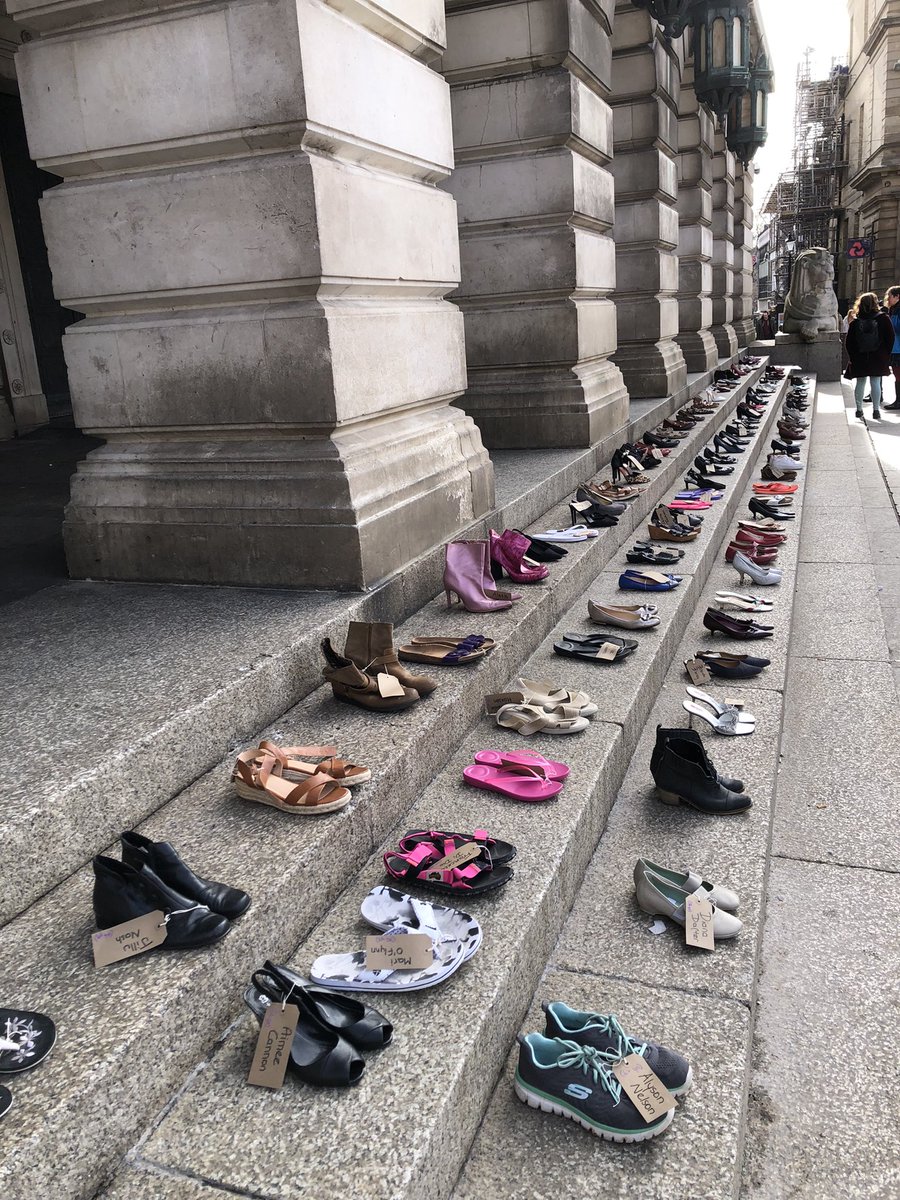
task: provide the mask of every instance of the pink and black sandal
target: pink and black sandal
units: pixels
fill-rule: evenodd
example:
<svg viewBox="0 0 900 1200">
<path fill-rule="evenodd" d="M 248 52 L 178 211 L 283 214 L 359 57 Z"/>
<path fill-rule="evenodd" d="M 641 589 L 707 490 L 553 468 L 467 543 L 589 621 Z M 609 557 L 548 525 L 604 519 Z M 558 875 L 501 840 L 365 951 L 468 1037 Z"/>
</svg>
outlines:
<svg viewBox="0 0 900 1200">
<path fill-rule="evenodd" d="M 502 756 L 500 766 L 490 766 L 477 763 L 463 769 L 464 781 L 470 786 L 492 791 L 516 800 L 527 802 L 539 802 L 551 799 L 561 791 L 563 785 L 560 781 L 549 779 L 540 765 L 517 762 L 507 756 Z"/>
<path fill-rule="evenodd" d="M 408 852 L 390 851 L 384 854 L 383 859 L 387 874 L 393 878 L 443 892 L 466 892 L 472 896 L 496 890 L 513 878 L 513 870 L 507 866 L 489 866 L 476 860 L 457 868 L 435 870 L 429 863 L 434 863 L 434 847 L 427 844 L 422 844 Z"/>
<path fill-rule="evenodd" d="M 405 852 L 424 844 L 431 845 L 434 850 L 434 861 L 449 854 L 462 845 L 475 842 L 483 846 L 481 858 L 488 865 L 499 865 L 511 861 L 517 853 L 516 847 L 510 843 L 490 837 L 486 830 L 476 829 L 472 834 L 465 833 L 428 830 L 411 830 L 406 833 L 399 843 L 400 849 Z"/>
<path fill-rule="evenodd" d="M 548 759 L 536 751 L 505 751 L 486 750 L 475 753 L 475 763 L 494 766 L 502 766 L 504 759 L 523 765 L 541 767 L 547 779 L 561 781 L 565 780 L 570 772 L 569 766 L 565 763 Z"/>
</svg>

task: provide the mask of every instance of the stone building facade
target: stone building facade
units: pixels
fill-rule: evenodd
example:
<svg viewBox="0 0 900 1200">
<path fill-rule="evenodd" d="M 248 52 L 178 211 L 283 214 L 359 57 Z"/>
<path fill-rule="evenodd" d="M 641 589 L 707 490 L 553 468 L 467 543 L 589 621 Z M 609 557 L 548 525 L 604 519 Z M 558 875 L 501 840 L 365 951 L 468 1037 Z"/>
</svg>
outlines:
<svg viewBox="0 0 900 1200">
<path fill-rule="evenodd" d="M 70 571 L 84 577 L 280 586 L 369 587 L 493 508 L 492 450 L 588 447 L 626 424 L 630 398 L 665 397 L 751 340 L 752 177 L 731 151 L 722 124 L 695 92 L 691 30 L 670 38 L 651 14 L 680 7 L 647 0 L 161 0 L 6 0 L 6 14 L 28 36 L 16 53 L 16 67 L 31 155 L 62 181 L 43 195 L 42 217 L 57 298 L 83 317 L 64 338 L 76 424 L 104 440 L 75 476 L 64 530 Z M 709 63 L 742 70 L 761 33 L 751 0 L 682 5 L 709 14 Z"/>
<path fill-rule="evenodd" d="M 850 19 L 849 79 L 843 105 L 845 132 L 845 181 L 842 197 L 841 249 L 853 238 L 870 238 L 875 249 L 871 258 L 856 262 L 840 254 L 837 294 L 849 302 L 862 291 L 874 290 L 881 296 L 888 287 L 900 282 L 900 0 L 848 0 Z"/>
</svg>

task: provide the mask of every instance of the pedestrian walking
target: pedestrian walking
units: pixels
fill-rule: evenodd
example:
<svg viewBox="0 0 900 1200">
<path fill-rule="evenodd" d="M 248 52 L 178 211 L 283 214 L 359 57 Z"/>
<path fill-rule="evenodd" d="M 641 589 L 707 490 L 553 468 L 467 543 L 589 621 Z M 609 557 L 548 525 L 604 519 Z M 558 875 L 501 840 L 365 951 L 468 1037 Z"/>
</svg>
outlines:
<svg viewBox="0 0 900 1200">
<path fill-rule="evenodd" d="M 844 376 L 853 380 L 857 419 L 864 417 L 862 405 L 868 379 L 870 388 L 874 419 L 880 418 L 882 386 L 882 376 L 888 373 L 895 336 L 894 326 L 890 317 L 880 310 L 878 298 L 874 292 L 866 292 L 858 297 L 851 311 L 846 343 L 849 363 Z"/>
<path fill-rule="evenodd" d="M 891 355 L 890 366 L 894 381 L 894 396 L 890 403 L 884 405 L 885 410 L 900 410 L 900 285 L 895 285 L 888 289 L 884 298 L 883 310 L 890 317 L 894 330 L 894 342 Z"/>
</svg>

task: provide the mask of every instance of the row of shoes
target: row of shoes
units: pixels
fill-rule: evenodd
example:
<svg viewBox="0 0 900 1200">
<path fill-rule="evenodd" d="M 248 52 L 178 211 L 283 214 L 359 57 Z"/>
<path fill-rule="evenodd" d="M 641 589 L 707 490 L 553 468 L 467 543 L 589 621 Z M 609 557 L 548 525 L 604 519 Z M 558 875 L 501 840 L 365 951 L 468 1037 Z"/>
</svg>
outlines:
<svg viewBox="0 0 900 1200">
<path fill-rule="evenodd" d="M 5 1007 L 0 1007 L 0 1077 L 16 1075 L 33 1069 L 45 1061 L 56 1043 L 57 1033 L 54 1022 L 42 1013 Z M 7 1086 L 0 1085 L 0 1118 L 4 1117 L 13 1105 L 13 1094 Z"/>
</svg>

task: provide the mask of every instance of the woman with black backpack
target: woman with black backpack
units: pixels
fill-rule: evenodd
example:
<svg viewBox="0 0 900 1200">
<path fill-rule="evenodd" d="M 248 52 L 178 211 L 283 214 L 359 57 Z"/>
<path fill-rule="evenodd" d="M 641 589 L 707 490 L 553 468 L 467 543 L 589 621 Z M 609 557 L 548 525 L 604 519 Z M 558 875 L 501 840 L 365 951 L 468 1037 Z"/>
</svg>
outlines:
<svg viewBox="0 0 900 1200">
<path fill-rule="evenodd" d="M 882 383 L 882 376 L 888 373 L 894 341 L 895 331 L 890 317 L 880 310 L 878 298 L 874 292 L 866 292 L 858 297 L 851 311 L 846 347 L 850 362 L 844 376 L 855 381 L 854 388 L 857 418 L 862 419 L 864 415 L 862 405 L 867 379 L 870 387 L 874 419 L 880 418 Z"/>
</svg>

